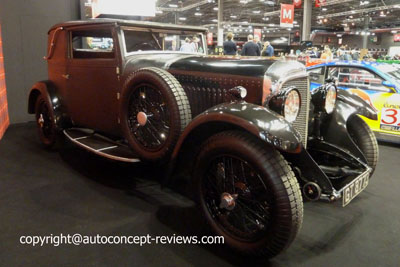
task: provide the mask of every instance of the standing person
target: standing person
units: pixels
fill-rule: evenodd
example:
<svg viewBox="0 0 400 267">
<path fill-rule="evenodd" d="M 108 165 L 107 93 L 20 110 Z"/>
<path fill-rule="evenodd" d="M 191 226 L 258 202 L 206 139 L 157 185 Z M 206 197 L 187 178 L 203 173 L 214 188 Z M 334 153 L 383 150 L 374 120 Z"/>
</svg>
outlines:
<svg viewBox="0 0 400 267">
<path fill-rule="evenodd" d="M 263 48 L 263 46 L 260 40 L 260 37 L 257 35 L 254 36 L 254 42 L 259 46 L 260 52 Z"/>
<path fill-rule="evenodd" d="M 253 35 L 248 35 L 248 42 L 245 43 L 242 50 L 242 56 L 260 56 L 261 54 L 261 52 L 259 46 L 255 43 L 254 43 L 253 39 Z"/>
<path fill-rule="evenodd" d="M 271 45 L 269 41 L 267 41 L 266 43 L 265 41 L 264 48 L 265 50 L 264 55 L 268 57 L 270 57 L 274 56 L 274 49 L 272 45 Z"/>
<path fill-rule="evenodd" d="M 227 40 L 223 43 L 224 55 L 236 55 L 237 51 L 237 47 L 235 42 L 233 42 L 233 38 L 234 36 L 232 32 L 229 32 L 227 35 Z"/>
<path fill-rule="evenodd" d="M 358 61 L 360 57 L 359 49 L 356 47 L 355 47 L 352 53 L 352 58 L 353 60 L 357 60 Z"/>
<path fill-rule="evenodd" d="M 188 52 L 190 53 L 194 52 L 193 48 L 190 42 L 190 39 L 188 38 L 186 38 L 184 43 L 183 44 L 180 49 L 180 51 L 184 52 Z"/>
<path fill-rule="evenodd" d="M 198 44 L 200 40 L 195 36 L 194 36 L 192 40 L 191 46 L 194 53 L 195 52 L 197 53 L 199 49 L 199 45 Z"/>
<path fill-rule="evenodd" d="M 167 50 L 172 51 L 178 51 L 177 43 L 175 39 L 174 40 L 173 39 L 170 48 L 169 46 Z"/>
</svg>

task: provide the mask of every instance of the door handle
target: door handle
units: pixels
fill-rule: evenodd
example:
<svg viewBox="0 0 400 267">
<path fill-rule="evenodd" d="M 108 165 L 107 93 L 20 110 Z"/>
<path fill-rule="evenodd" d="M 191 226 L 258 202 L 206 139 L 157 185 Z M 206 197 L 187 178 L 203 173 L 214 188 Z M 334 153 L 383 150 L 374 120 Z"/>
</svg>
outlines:
<svg viewBox="0 0 400 267">
<path fill-rule="evenodd" d="M 63 74 L 62 77 L 66 79 L 69 79 L 70 77 L 70 75 L 68 74 Z"/>
</svg>

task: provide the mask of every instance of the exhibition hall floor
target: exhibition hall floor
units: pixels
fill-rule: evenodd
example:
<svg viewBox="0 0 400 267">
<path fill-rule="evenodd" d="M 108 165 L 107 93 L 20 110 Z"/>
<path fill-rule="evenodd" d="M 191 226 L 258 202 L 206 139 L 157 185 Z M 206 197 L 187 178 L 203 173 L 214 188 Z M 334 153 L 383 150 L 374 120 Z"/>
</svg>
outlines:
<svg viewBox="0 0 400 267">
<path fill-rule="evenodd" d="M 102 159 L 68 144 L 59 152 L 43 150 L 37 138 L 35 124 L 30 123 L 11 126 L 0 143 L 0 266 L 28 265 L 49 266 L 61 265 L 132 266 L 218 266 L 263 264 L 269 266 L 398 266 L 400 259 L 400 145 L 380 144 L 380 157 L 378 167 L 367 189 L 344 209 L 339 204 L 305 203 L 303 227 L 290 249 L 270 261 L 257 261 L 242 257 L 220 245 L 205 246 L 191 245 L 87 245 L 74 246 L 70 245 L 35 247 L 20 244 L 20 236 L 72 234 L 93 235 L 181 235 L 185 236 L 207 234 L 199 214 L 193 203 L 180 193 L 184 187 L 180 184 L 164 189 L 157 180 L 162 175 L 151 166 L 123 164 Z"/>
</svg>

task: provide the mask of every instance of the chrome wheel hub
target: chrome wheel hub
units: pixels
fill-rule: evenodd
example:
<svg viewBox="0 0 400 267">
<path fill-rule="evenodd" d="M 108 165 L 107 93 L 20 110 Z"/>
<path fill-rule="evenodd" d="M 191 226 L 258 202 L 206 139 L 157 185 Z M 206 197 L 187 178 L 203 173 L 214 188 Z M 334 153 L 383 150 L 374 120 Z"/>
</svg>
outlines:
<svg viewBox="0 0 400 267">
<path fill-rule="evenodd" d="M 232 210 L 235 208 L 236 204 L 236 200 L 238 196 L 239 195 L 235 194 L 232 195 L 228 193 L 224 192 L 221 196 L 220 207 L 222 209 Z"/>
<path fill-rule="evenodd" d="M 41 129 L 42 127 L 43 129 L 44 123 L 44 121 L 43 114 L 40 114 L 39 118 L 38 119 L 38 123 Z"/>
<path fill-rule="evenodd" d="M 147 115 L 143 112 L 139 112 L 137 115 L 137 120 L 140 126 L 145 126 L 147 122 Z"/>
</svg>

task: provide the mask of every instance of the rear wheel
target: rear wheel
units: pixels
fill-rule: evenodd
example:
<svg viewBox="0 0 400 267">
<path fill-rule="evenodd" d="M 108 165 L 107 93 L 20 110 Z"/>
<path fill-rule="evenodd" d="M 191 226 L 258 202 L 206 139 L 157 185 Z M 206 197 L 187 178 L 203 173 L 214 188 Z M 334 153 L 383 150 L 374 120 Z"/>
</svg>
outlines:
<svg viewBox="0 0 400 267">
<path fill-rule="evenodd" d="M 373 132 L 368 125 L 363 119 L 356 115 L 350 118 L 347 124 L 347 127 L 349 134 L 354 142 L 364 154 L 367 160 L 368 165 L 372 168 L 371 176 L 375 170 L 378 160 L 379 154 L 379 150 L 376 138 Z"/>
<path fill-rule="evenodd" d="M 272 257 L 280 253 L 290 245 L 301 227 L 303 215 L 303 203 L 298 183 L 294 174 L 286 161 L 279 152 L 272 148 L 267 147 L 254 137 L 243 132 L 229 131 L 212 136 L 203 144 L 195 165 L 194 171 L 200 207 L 212 229 L 216 234 L 224 236 L 225 243 L 235 249 L 247 254 L 261 256 Z"/>
<path fill-rule="evenodd" d="M 39 138 L 42 144 L 47 148 L 51 148 L 55 146 L 57 139 L 57 134 L 55 120 L 53 111 L 52 106 L 48 100 L 45 95 L 39 95 L 36 101 L 35 110 L 35 115 L 37 126 Z"/>
</svg>

